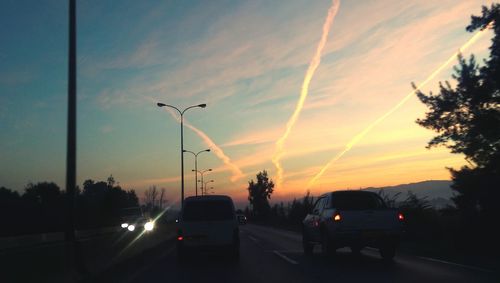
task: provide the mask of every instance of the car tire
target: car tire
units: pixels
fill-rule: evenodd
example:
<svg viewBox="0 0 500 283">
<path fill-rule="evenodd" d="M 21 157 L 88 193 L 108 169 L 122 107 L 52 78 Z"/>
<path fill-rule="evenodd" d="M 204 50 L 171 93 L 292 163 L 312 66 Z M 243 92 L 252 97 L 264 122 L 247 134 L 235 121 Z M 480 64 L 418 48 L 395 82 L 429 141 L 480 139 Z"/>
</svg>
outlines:
<svg viewBox="0 0 500 283">
<path fill-rule="evenodd" d="M 185 249 L 182 247 L 183 246 L 178 244 L 176 247 L 176 254 L 177 260 L 179 263 L 183 263 L 185 262 L 187 257 Z"/>
<path fill-rule="evenodd" d="M 381 247 L 379 251 L 382 258 L 386 261 L 392 261 L 395 255 L 396 251 L 396 245 L 392 244 L 388 244 L 382 247 Z"/>
<path fill-rule="evenodd" d="M 324 256 L 330 256 L 334 254 L 336 249 L 334 247 L 333 243 L 330 239 L 327 232 L 325 231 L 324 230 L 321 234 L 321 251 Z"/>
<path fill-rule="evenodd" d="M 236 246 L 232 248 L 231 254 L 231 258 L 234 262 L 238 262 L 240 259 L 240 250 L 239 246 Z"/>
<path fill-rule="evenodd" d="M 304 255 L 312 255 L 313 253 L 314 244 L 310 243 L 309 239 L 307 236 L 305 231 L 303 230 L 302 240 L 303 248 Z"/>
</svg>

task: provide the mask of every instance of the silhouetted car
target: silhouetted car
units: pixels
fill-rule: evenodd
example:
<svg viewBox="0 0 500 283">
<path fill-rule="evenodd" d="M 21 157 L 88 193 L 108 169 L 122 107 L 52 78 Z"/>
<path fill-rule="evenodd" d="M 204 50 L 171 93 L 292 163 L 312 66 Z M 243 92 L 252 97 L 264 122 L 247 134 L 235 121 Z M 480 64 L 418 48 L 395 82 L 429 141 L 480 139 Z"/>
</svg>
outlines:
<svg viewBox="0 0 500 283">
<path fill-rule="evenodd" d="M 237 214 L 238 223 L 241 225 L 245 225 L 247 223 L 247 219 L 245 215 L 241 214 Z"/>
<path fill-rule="evenodd" d="M 303 222 L 303 246 L 305 254 L 311 254 L 315 244 L 320 244 L 322 253 L 327 254 L 334 253 L 337 248 L 350 247 L 353 253 L 359 253 L 361 249 L 367 246 L 378 248 L 382 257 L 386 259 L 393 259 L 403 230 L 404 216 L 396 210 L 388 208 L 380 196 L 373 192 L 359 191 L 337 191 L 322 195 L 316 202 L 312 212 L 306 216 Z"/>
<path fill-rule="evenodd" d="M 199 251 L 206 251 L 223 252 L 229 254 L 235 260 L 239 259 L 239 253 L 240 243 L 238 222 L 235 211 L 233 201 L 229 196 L 215 195 L 209 196 L 203 196 L 189 197 L 184 200 L 184 208 L 181 210 L 177 224 L 177 254 L 179 259 L 183 260 L 189 253 Z"/>
<path fill-rule="evenodd" d="M 154 230 L 154 221 L 145 217 L 140 207 L 131 207 L 122 209 L 121 216 L 122 221 L 121 226 L 122 229 L 127 232 L 140 232 L 144 231 L 148 232 Z"/>
</svg>

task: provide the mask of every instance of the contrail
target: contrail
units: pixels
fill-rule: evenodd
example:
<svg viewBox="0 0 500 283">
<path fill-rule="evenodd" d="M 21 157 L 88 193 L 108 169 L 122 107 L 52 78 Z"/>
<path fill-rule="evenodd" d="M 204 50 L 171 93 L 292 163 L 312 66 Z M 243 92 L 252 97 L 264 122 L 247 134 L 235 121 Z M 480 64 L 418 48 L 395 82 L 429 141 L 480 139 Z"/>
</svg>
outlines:
<svg viewBox="0 0 500 283">
<path fill-rule="evenodd" d="M 336 0 L 332 0 L 332 6 L 329 8 L 327 17 L 323 25 L 321 38 L 319 42 L 315 53 L 310 63 L 303 81 L 301 89 L 300 97 L 298 101 L 294 112 L 287 122 L 284 134 L 275 142 L 276 148 L 275 152 L 272 158 L 272 161 L 277 170 L 276 185 L 277 189 L 281 187 L 283 180 L 283 169 L 280 162 L 284 154 L 284 144 L 297 120 L 302 110 L 303 106 L 308 94 L 309 86 L 313 76 L 321 61 L 321 54 L 326 42 L 333 20 L 339 9 L 340 1 Z"/>
<path fill-rule="evenodd" d="M 372 123 L 361 132 L 354 137 L 345 147 L 345 148 L 332 159 L 321 169 L 319 173 L 314 176 L 307 184 L 306 189 L 310 188 L 324 173 L 331 165 L 342 157 L 346 153 L 355 145 L 369 132 L 386 118 L 398 109 L 404 104 L 419 90 L 429 82 L 435 78 L 437 74 L 441 72 L 445 68 L 453 61 L 454 61 L 461 52 L 466 49 L 480 38 L 484 33 L 485 29 L 479 31 L 472 37 L 463 45 L 452 55 L 425 80 L 417 86 L 414 90 L 409 93 L 398 103 L 386 113 L 380 117 Z M 493 22 L 488 23 L 488 27 L 492 25 Z"/>
<path fill-rule="evenodd" d="M 185 120 L 184 119 L 184 124 L 199 136 L 205 143 L 215 154 L 218 158 L 222 160 L 225 165 L 229 167 L 232 172 L 232 177 L 230 178 L 233 183 L 244 176 L 244 175 L 240 168 L 233 163 L 232 163 L 230 158 L 224 153 L 222 149 L 213 142 L 211 138 L 207 136 L 204 132 L 198 129 Z M 180 119 L 173 110 L 167 109 L 172 116 L 180 123 Z"/>
</svg>

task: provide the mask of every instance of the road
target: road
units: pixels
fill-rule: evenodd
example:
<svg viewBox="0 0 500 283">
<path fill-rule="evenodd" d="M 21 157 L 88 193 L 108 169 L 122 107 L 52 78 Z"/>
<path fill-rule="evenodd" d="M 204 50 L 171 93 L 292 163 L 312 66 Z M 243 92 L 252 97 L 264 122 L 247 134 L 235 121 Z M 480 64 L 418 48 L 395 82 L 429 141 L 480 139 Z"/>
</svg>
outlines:
<svg viewBox="0 0 500 283">
<path fill-rule="evenodd" d="M 144 251 L 153 250 L 167 239 L 174 237 L 174 230 L 173 225 L 161 225 L 152 234 L 144 234 L 138 238 L 139 233 L 124 233 L 120 231 L 79 239 L 78 244 L 80 248 L 78 265 L 84 268 L 79 268 L 82 274 L 70 271 L 67 250 L 64 242 L 52 242 L 44 244 L 29 245 L 0 250 L 0 283 L 21 282 L 48 282 L 53 283 L 74 281 L 75 278 L 89 277 L 89 282 L 93 282 L 95 274 L 99 274 L 115 265 L 119 265 L 122 262 L 139 257 L 144 255 Z"/>
<path fill-rule="evenodd" d="M 301 240 L 300 235 L 296 233 L 248 224 L 241 227 L 241 258 L 239 263 L 231 262 L 231 260 L 215 254 L 201 254 L 182 264 L 177 262 L 175 254 L 175 244 L 173 239 L 140 256 L 115 267 L 100 277 L 97 281 L 108 282 L 250 282 L 360 282 L 481 282 L 500 282 L 499 274 L 485 270 L 406 255 L 398 254 L 392 263 L 383 262 L 376 251 L 369 249 L 364 249 L 360 257 L 353 256 L 348 249 L 338 250 L 335 256 L 328 257 L 320 256 L 318 249 L 313 256 L 304 256 L 301 249 Z"/>
</svg>

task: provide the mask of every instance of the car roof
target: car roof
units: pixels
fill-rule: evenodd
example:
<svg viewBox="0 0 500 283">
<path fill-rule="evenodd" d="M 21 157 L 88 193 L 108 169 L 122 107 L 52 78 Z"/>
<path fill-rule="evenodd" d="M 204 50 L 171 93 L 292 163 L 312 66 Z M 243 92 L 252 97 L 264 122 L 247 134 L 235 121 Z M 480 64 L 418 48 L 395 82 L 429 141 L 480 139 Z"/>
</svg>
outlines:
<svg viewBox="0 0 500 283">
<path fill-rule="evenodd" d="M 233 202 L 232 201 L 232 200 L 229 196 L 223 195 L 208 195 L 206 196 L 192 196 L 185 198 L 184 202 L 198 201 L 202 201 L 221 200 L 225 200 Z"/>
<path fill-rule="evenodd" d="M 339 191 L 335 191 L 327 193 L 326 193 L 320 196 L 321 197 L 325 197 L 330 195 L 341 194 L 373 194 L 378 195 L 374 192 L 367 191 L 361 190 L 337 190 Z"/>
</svg>

